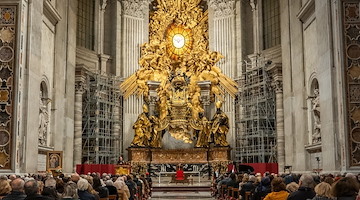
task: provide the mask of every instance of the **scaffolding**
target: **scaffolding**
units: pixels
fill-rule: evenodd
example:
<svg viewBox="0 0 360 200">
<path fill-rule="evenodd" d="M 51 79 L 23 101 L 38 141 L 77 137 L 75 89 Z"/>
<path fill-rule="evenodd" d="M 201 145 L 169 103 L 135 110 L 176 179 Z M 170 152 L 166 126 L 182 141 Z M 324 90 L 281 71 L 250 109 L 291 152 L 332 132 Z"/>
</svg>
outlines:
<svg viewBox="0 0 360 200">
<path fill-rule="evenodd" d="M 115 163 L 119 155 L 123 154 L 122 141 L 122 120 L 122 98 L 119 89 L 119 79 L 113 76 L 99 74 L 88 72 L 86 80 L 87 82 L 86 87 L 86 91 L 83 96 L 83 107 L 82 130 L 82 163 L 103 164 Z"/>
<path fill-rule="evenodd" d="M 275 109 L 275 93 L 271 86 L 271 80 L 267 70 L 266 72 L 267 64 L 259 62 L 256 66 L 245 66 L 245 69 L 240 80 L 240 87 L 241 85 L 240 93 L 235 102 L 237 108 L 235 113 L 236 127 L 236 137 L 237 143 L 235 155 L 238 161 L 242 163 L 265 163 L 276 162 L 276 150 Z"/>
</svg>

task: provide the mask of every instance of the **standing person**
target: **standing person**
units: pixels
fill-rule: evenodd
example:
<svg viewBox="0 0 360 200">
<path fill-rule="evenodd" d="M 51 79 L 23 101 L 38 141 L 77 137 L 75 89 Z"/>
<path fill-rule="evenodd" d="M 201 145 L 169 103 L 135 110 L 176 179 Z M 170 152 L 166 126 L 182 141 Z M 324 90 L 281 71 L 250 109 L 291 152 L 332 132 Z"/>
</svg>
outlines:
<svg viewBox="0 0 360 200">
<path fill-rule="evenodd" d="M 357 194 L 359 191 L 359 185 L 355 179 L 350 177 L 344 177 L 346 178 L 342 178 L 336 182 L 334 184 L 332 188 L 332 195 L 338 199 L 336 200 L 356 200 L 357 196 Z"/>
<path fill-rule="evenodd" d="M 265 196 L 266 197 L 262 200 L 285 200 L 288 198 L 289 194 L 286 190 L 286 186 L 282 178 L 278 177 L 276 177 L 272 180 L 271 184 L 272 192 Z"/>
<path fill-rule="evenodd" d="M 316 196 L 311 200 L 331 200 L 333 199 L 331 193 L 331 188 L 330 184 L 329 184 L 325 182 L 323 182 L 319 183 L 315 188 L 315 190 Z"/>
<path fill-rule="evenodd" d="M 11 184 L 11 193 L 4 197 L 2 200 L 23 200 L 27 197 L 26 196 L 24 192 L 24 185 L 25 183 L 22 179 L 18 178 L 14 179 L 16 180 L 11 181 L 10 186 Z"/>
<path fill-rule="evenodd" d="M 125 161 L 124 161 L 122 156 L 119 156 L 117 163 L 117 165 L 121 165 L 125 164 Z"/>
<path fill-rule="evenodd" d="M 299 186 L 298 190 L 294 192 L 289 195 L 288 200 L 303 200 L 312 199 L 316 194 L 313 189 L 315 184 L 315 183 L 312 176 L 309 174 L 303 174 L 300 178 L 299 182 Z"/>
</svg>

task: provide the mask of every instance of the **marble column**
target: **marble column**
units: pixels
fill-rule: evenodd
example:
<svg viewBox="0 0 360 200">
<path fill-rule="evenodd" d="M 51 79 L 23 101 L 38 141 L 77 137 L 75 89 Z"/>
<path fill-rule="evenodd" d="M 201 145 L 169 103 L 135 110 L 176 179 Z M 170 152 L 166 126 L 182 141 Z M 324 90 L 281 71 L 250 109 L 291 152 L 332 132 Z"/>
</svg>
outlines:
<svg viewBox="0 0 360 200">
<path fill-rule="evenodd" d="M 285 147 L 284 149 L 285 144 L 284 139 L 285 141 L 284 128 L 284 120 L 283 101 L 283 97 L 282 82 L 278 82 L 276 85 L 275 89 L 276 97 L 276 122 L 277 142 L 277 158 L 278 162 L 279 172 L 283 170 L 284 169 L 285 161 Z"/>
<path fill-rule="evenodd" d="M 116 99 L 114 103 L 115 103 L 114 107 L 113 108 L 114 123 L 113 124 L 113 135 L 115 139 L 114 141 L 114 145 L 115 155 L 119 156 L 123 153 L 122 150 L 121 140 L 120 123 L 120 99 Z"/>
<path fill-rule="evenodd" d="M 110 56 L 104 54 L 104 15 L 107 5 L 107 0 L 101 0 L 100 4 L 99 15 L 99 21 L 98 44 L 98 54 L 100 65 L 100 70 L 102 73 L 106 73 L 107 69 L 107 61 L 109 60 Z"/>
<path fill-rule="evenodd" d="M 84 92 L 85 92 L 86 86 L 86 81 L 85 72 L 82 70 L 78 70 L 78 68 L 76 73 L 80 73 L 81 74 L 76 76 L 75 91 L 74 115 L 74 167 L 78 164 L 82 164 L 82 113 L 82 101 L 83 101 L 82 97 Z"/>
</svg>

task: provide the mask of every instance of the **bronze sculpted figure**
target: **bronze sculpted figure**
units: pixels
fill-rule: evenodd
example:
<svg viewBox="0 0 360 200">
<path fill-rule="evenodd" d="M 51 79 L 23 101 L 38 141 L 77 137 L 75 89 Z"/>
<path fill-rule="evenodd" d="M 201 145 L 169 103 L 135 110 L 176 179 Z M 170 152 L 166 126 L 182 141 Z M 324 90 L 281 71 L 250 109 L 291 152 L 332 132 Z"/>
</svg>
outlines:
<svg viewBox="0 0 360 200">
<path fill-rule="evenodd" d="M 141 113 L 138 117 L 137 121 L 134 123 L 133 128 L 135 131 L 135 135 L 133 140 L 130 146 L 145 147 L 149 146 L 149 142 L 151 138 L 151 124 L 150 120 L 148 116 L 148 108 L 144 103 L 143 108 L 143 113 Z"/>
<path fill-rule="evenodd" d="M 216 112 L 211 121 L 212 125 L 211 126 L 211 137 L 209 138 L 211 142 L 212 142 L 217 146 L 229 146 L 228 142 L 226 140 L 226 136 L 229 131 L 229 120 L 227 115 L 221 110 L 222 103 L 223 102 L 219 101 L 217 102 L 216 103 L 216 108 L 217 108 Z"/>
<path fill-rule="evenodd" d="M 197 137 L 197 141 L 195 145 L 195 147 L 208 147 L 209 145 L 210 127 L 211 125 L 209 120 L 205 117 L 203 112 L 200 112 L 199 115 L 199 121 L 194 123 L 194 121 L 191 121 L 191 125 L 195 130 L 195 134 Z"/>
</svg>

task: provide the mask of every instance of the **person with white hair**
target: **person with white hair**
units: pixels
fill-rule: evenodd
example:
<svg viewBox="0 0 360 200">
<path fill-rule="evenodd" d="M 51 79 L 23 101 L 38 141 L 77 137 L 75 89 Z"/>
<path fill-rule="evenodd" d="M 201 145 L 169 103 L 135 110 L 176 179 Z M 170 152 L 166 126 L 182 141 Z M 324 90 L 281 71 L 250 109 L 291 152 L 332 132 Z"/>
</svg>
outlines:
<svg viewBox="0 0 360 200">
<path fill-rule="evenodd" d="M 114 185 L 114 184 L 112 180 L 106 180 L 105 183 L 106 186 L 105 186 L 108 190 L 109 191 L 109 195 L 116 195 L 117 197 L 116 199 L 118 199 L 118 195 L 117 189 Z"/>
<path fill-rule="evenodd" d="M 303 174 L 300 178 L 299 182 L 299 186 L 298 190 L 292 193 L 288 196 L 288 200 L 301 200 L 312 199 L 316 194 L 313 188 L 314 188 L 315 184 L 313 177 L 309 174 Z"/>
<path fill-rule="evenodd" d="M 46 196 L 54 199 L 58 199 L 59 197 L 56 190 L 56 180 L 54 178 L 50 177 L 49 179 L 48 177 L 45 181 L 44 187 L 42 193 L 43 196 Z"/>
<path fill-rule="evenodd" d="M 78 195 L 80 199 L 89 200 L 96 200 L 95 196 L 90 193 L 87 191 L 89 187 L 89 183 L 86 179 L 80 178 L 77 183 L 78 189 Z"/>
<path fill-rule="evenodd" d="M 11 181 L 10 186 L 11 184 L 11 193 L 4 197 L 3 200 L 23 200 L 27 197 L 26 196 L 24 192 L 24 186 L 25 182 L 21 179 L 20 178 L 16 178 L 16 179 Z"/>
<path fill-rule="evenodd" d="M 255 187 L 255 182 L 257 181 L 256 177 L 254 175 L 250 175 L 248 181 L 244 184 L 242 186 L 240 191 L 240 195 L 243 197 L 245 197 L 245 193 L 247 192 L 251 192 L 251 194 L 253 194 L 255 190 L 256 186 Z"/>
<path fill-rule="evenodd" d="M 114 185 L 117 189 L 119 200 L 128 200 L 130 197 L 130 192 L 128 187 L 125 182 L 123 177 L 119 177 L 115 182 Z"/>
<path fill-rule="evenodd" d="M 10 180 L 12 181 L 16 179 L 18 177 L 14 174 L 11 174 L 9 177 Z"/>
</svg>

